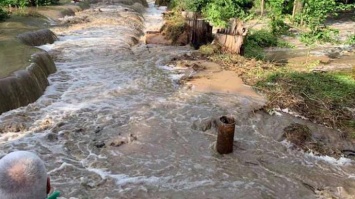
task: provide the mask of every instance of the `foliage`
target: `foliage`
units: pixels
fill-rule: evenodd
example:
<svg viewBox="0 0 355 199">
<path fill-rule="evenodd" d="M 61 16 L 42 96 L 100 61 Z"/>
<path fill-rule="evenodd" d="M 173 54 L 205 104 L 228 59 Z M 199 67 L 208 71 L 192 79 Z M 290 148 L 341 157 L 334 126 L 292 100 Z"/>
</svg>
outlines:
<svg viewBox="0 0 355 199">
<path fill-rule="evenodd" d="M 264 59 L 265 55 L 264 56 L 263 48 L 267 47 L 276 46 L 278 42 L 277 43 L 278 40 L 276 36 L 270 32 L 266 30 L 257 30 L 259 31 L 252 32 L 247 36 L 245 41 L 244 44 L 244 50 L 245 56 L 249 58 Z"/>
<path fill-rule="evenodd" d="M 285 81 L 289 84 L 290 88 L 293 92 L 301 93 L 312 99 L 322 99 L 322 101 L 330 101 L 342 103 L 345 107 L 354 103 L 351 97 L 355 95 L 355 81 L 352 77 L 347 74 L 343 73 L 312 73 L 292 72 L 287 73 L 276 73 L 268 77 L 265 81 L 271 83 L 275 83 L 279 81 Z"/>
<path fill-rule="evenodd" d="M 270 10 L 269 15 L 271 19 L 269 23 L 270 28 L 272 33 L 276 35 L 279 35 L 286 34 L 290 28 L 284 21 L 285 16 L 283 15 L 284 13 L 284 6 L 285 0 L 271 0 L 267 2 L 270 8 Z"/>
<path fill-rule="evenodd" d="M 208 21 L 215 26 L 222 27 L 226 27 L 228 22 L 230 18 L 244 18 L 248 15 L 248 11 L 252 6 L 253 0 L 184 0 L 178 1 L 180 0 L 175 0 L 171 2 L 171 5 L 180 10 L 184 10 L 196 12 L 201 12 Z"/>
<path fill-rule="evenodd" d="M 329 14 L 335 13 L 337 9 L 337 5 L 335 1 L 336 0 L 304 0 L 304 6 L 301 13 L 297 14 L 296 17 L 296 22 L 297 22 L 301 25 L 307 24 L 306 25 L 313 31 L 317 31 L 318 27 L 324 24 L 325 20 Z"/>
<path fill-rule="evenodd" d="M 214 0 L 210 2 L 209 2 L 205 8 L 203 10 L 203 15 L 206 16 L 207 20 L 213 24 L 214 25 L 220 27 L 226 27 L 228 22 L 230 18 L 245 18 L 247 15 L 247 11 L 245 8 L 245 4 L 249 2 L 245 0 Z"/>
<path fill-rule="evenodd" d="M 271 32 L 275 35 L 279 35 L 288 34 L 288 32 L 290 28 L 290 26 L 285 23 L 283 19 L 282 21 L 281 18 L 273 18 L 275 19 L 271 20 L 269 25 L 270 25 Z"/>
<path fill-rule="evenodd" d="M 267 47 L 276 46 L 277 44 L 277 37 L 273 34 L 270 32 L 266 30 L 262 29 L 251 33 L 247 38 L 247 42 L 248 42 L 252 41 L 256 43 L 261 47 Z"/>
<path fill-rule="evenodd" d="M 199 52 L 203 55 L 209 56 L 215 54 L 215 53 L 219 53 L 221 51 L 221 47 L 216 45 L 210 44 L 206 45 L 202 45 L 199 49 Z"/>
<path fill-rule="evenodd" d="M 262 30 L 255 31 L 251 31 L 251 33 L 247 36 L 245 41 L 244 44 L 245 57 L 252 58 L 260 59 L 264 59 L 265 57 L 263 48 L 271 47 L 275 47 L 275 46 L 279 47 L 288 48 L 292 48 L 293 46 L 288 43 L 278 39 L 276 35 L 266 30 L 262 29 Z"/>
<path fill-rule="evenodd" d="M 355 45 L 355 34 L 353 34 L 349 36 L 346 41 L 346 44 L 351 45 Z"/>
<path fill-rule="evenodd" d="M 335 43 L 340 42 L 337 40 L 338 34 L 339 36 L 339 31 L 335 29 L 325 28 L 323 29 L 318 29 L 312 32 L 302 34 L 300 40 L 301 38 L 301 41 L 308 45 L 311 45 L 317 42 L 325 43 L 327 42 L 331 43 Z"/>
<path fill-rule="evenodd" d="M 253 40 L 247 40 L 244 45 L 244 56 L 248 58 L 254 58 L 260 60 L 265 58 L 265 56 L 263 48 L 258 45 L 258 43 Z"/>
<path fill-rule="evenodd" d="M 164 25 L 161 30 L 161 31 L 165 36 L 166 38 L 170 39 L 175 43 L 178 39 L 186 30 L 188 28 L 186 23 L 185 21 L 180 14 L 175 13 L 171 15 L 166 15 L 165 20 L 166 21 Z"/>
<path fill-rule="evenodd" d="M 348 131 L 354 131 L 355 129 L 353 125 L 351 112 L 349 112 L 345 107 L 354 108 L 355 106 L 355 101 L 353 100 L 355 96 L 355 81 L 349 73 L 331 72 L 333 73 L 309 73 L 293 71 L 276 71 L 256 84 L 257 88 L 267 93 L 269 100 L 269 104 L 267 105 L 269 108 L 273 107 L 288 108 L 299 113 L 313 121 L 326 124 L 327 126 L 339 128 Z"/>
<path fill-rule="evenodd" d="M 59 0 L 1 0 L 0 3 L 1 6 L 9 6 L 7 5 L 17 6 L 21 8 L 25 7 L 26 6 L 30 6 L 53 5 L 59 4 Z"/>
<path fill-rule="evenodd" d="M 2 21 L 6 20 L 9 16 L 8 15 L 5 11 L 0 8 L 0 21 Z"/>
</svg>

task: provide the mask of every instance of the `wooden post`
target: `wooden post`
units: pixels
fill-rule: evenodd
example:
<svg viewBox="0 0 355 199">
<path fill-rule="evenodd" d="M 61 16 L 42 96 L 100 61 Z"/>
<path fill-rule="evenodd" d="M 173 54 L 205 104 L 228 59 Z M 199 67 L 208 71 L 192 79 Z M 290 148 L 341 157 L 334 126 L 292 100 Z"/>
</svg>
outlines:
<svg viewBox="0 0 355 199">
<path fill-rule="evenodd" d="M 235 128 L 235 119 L 232 117 L 223 116 L 219 118 L 218 118 L 216 122 L 216 128 L 218 132 L 217 139 L 216 149 L 218 153 L 222 154 L 226 154 L 234 152 L 233 151 L 234 134 Z"/>
<path fill-rule="evenodd" d="M 261 16 L 263 16 L 264 12 L 265 0 L 261 0 Z"/>
<path fill-rule="evenodd" d="M 203 19 L 199 19 L 197 13 L 184 13 L 185 16 L 187 20 L 187 24 L 191 27 L 189 40 L 190 40 L 191 45 L 196 49 L 197 49 L 202 45 L 209 43 L 212 37 L 212 26 L 210 26 L 208 22 L 207 22 Z"/>
<path fill-rule="evenodd" d="M 239 54 L 243 55 L 242 44 L 243 46 L 245 36 L 246 36 L 248 31 L 244 26 L 244 22 L 236 19 L 234 19 L 233 24 L 233 32 L 230 34 L 233 34 L 236 38 L 235 43 L 236 41 L 236 53 Z"/>
</svg>

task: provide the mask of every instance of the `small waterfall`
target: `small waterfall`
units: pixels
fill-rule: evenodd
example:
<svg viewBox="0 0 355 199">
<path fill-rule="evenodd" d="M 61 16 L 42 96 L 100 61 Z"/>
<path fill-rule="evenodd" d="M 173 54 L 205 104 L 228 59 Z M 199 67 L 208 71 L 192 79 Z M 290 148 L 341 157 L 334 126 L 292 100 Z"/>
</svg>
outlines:
<svg viewBox="0 0 355 199">
<path fill-rule="evenodd" d="M 43 52 L 35 53 L 32 57 L 32 63 L 24 70 L 16 71 L 11 76 L 4 78 L 0 79 L 0 114 L 9 110 L 24 106 L 37 100 L 43 93 L 46 88 L 49 84 L 47 77 L 56 71 L 55 65 L 52 59 L 47 52 Z"/>
<path fill-rule="evenodd" d="M 49 43 L 51 44 L 55 42 L 58 38 L 57 37 L 52 31 L 47 29 L 43 29 L 43 30 L 34 31 L 32 32 L 28 32 L 21 34 L 17 36 L 20 40 L 22 42 L 27 45 L 32 46 L 38 46 Z"/>
<path fill-rule="evenodd" d="M 37 100 L 44 92 L 49 83 L 47 79 L 48 76 L 56 71 L 56 67 L 51 57 L 47 52 L 43 51 L 32 55 L 31 60 L 31 64 L 24 70 L 20 70 L 15 72 L 11 75 L 7 77 L 0 79 L 0 114 L 5 112 L 19 107 L 24 106 Z M 55 42 L 58 38 L 52 31 L 47 29 L 41 30 L 19 34 L 17 37 L 20 41 L 26 45 L 33 46 L 38 46 L 49 43 L 51 44 Z"/>
</svg>

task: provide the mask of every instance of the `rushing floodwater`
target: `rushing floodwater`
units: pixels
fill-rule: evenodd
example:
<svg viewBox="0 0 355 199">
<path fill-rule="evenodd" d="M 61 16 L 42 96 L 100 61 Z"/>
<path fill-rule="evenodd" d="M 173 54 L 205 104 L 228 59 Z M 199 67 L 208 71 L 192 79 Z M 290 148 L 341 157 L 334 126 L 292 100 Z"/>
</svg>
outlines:
<svg viewBox="0 0 355 199">
<path fill-rule="evenodd" d="M 293 121 L 301 121 L 286 115 L 282 117 L 253 113 L 252 110 L 260 106 L 260 101 L 241 96 L 217 94 L 205 94 L 179 88 L 173 80 L 176 75 L 174 70 L 164 70 L 164 64 L 173 57 L 190 51 L 189 47 L 146 46 L 141 44 L 135 45 L 143 27 L 142 18 L 118 5 L 101 6 L 101 12 L 89 10 L 79 14 L 89 16 L 92 22 L 54 30 L 59 36 L 60 41 L 42 47 L 51 52 L 55 58 L 58 72 L 50 76 L 50 85 L 43 96 L 36 103 L 2 114 L 0 120 L 3 125 L 16 126 L 0 134 L 0 156 L 15 150 L 29 150 L 37 152 L 45 161 L 55 189 L 60 190 L 63 197 L 90 198 L 328 198 L 332 196 L 350 199 L 355 192 L 355 167 L 351 160 L 343 158 L 336 160 L 331 158 L 308 155 L 296 150 L 291 150 L 286 142 L 278 142 L 283 128 Z M 217 154 L 212 147 L 217 137 L 213 131 L 202 132 L 192 127 L 201 120 L 226 114 L 235 116 L 237 120 L 234 154 L 222 156 Z M 144 17 L 148 23 L 159 12 L 151 5 Z M 331 130 L 310 125 L 313 131 L 322 133 Z"/>
</svg>

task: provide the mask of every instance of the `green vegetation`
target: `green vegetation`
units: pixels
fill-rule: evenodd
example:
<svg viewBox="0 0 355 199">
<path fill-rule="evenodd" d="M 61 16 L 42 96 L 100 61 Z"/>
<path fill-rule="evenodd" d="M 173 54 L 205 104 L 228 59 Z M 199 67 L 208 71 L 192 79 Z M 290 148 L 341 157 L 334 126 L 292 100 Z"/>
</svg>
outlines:
<svg viewBox="0 0 355 199">
<path fill-rule="evenodd" d="M 292 48 L 292 45 L 278 38 L 277 35 L 267 30 L 263 29 L 256 31 L 250 31 L 250 33 L 246 38 L 245 42 L 244 43 L 245 52 L 244 56 L 249 58 L 264 59 L 265 57 L 264 52 L 264 48 L 271 47 L 275 47 Z"/>
<path fill-rule="evenodd" d="M 9 6 L 9 5 L 18 7 L 22 8 L 28 6 L 33 6 L 50 5 L 54 5 L 59 4 L 59 0 L 1 0 L 0 3 L 1 6 Z"/>
<path fill-rule="evenodd" d="M 352 113 L 348 110 L 355 107 L 355 81 L 350 73 L 339 72 L 317 73 L 298 72 L 290 70 L 292 71 L 284 72 L 277 71 L 267 76 L 257 83 L 255 86 L 267 94 L 269 99 L 269 107 L 289 108 L 300 113 L 311 120 L 322 124 L 325 123 L 328 127 L 338 128 L 355 134 L 355 129 L 352 122 Z"/>
<path fill-rule="evenodd" d="M 261 16 L 260 20 L 266 20 L 269 24 L 268 28 L 270 33 L 278 37 L 282 35 L 290 35 L 290 27 L 296 27 L 301 30 L 300 40 L 307 45 L 311 45 L 317 43 L 339 43 L 338 35 L 340 31 L 328 28 L 325 24 L 327 18 L 336 16 L 340 12 L 353 12 L 355 9 L 355 4 L 353 1 L 333 0 L 172 0 L 168 0 L 169 6 L 177 10 L 200 12 L 210 23 L 216 27 L 227 27 L 230 18 L 238 18 L 244 20 L 255 18 L 261 12 Z M 260 45 L 252 39 L 244 43 L 248 43 L 245 47 L 248 55 L 255 54 L 258 58 L 263 57 L 258 52 L 266 46 Z M 277 40 L 275 46 L 290 47 L 287 43 Z"/>
<path fill-rule="evenodd" d="M 288 109 L 301 115 L 317 123 L 341 130 L 353 138 L 355 138 L 355 124 L 351 110 L 355 108 L 355 66 L 353 72 L 349 71 L 335 71 L 318 73 L 303 69 L 308 67 L 299 68 L 287 65 L 279 66 L 267 62 L 259 61 L 252 59 L 247 59 L 238 55 L 226 53 L 217 53 L 208 56 L 209 60 L 222 64 L 223 68 L 233 70 L 242 78 L 245 83 L 252 86 L 267 96 L 268 101 L 264 108 L 267 112 L 275 108 Z M 213 51 L 209 50 L 208 54 Z M 311 61 L 309 64 L 313 64 Z"/>
<path fill-rule="evenodd" d="M 338 39 L 337 38 L 339 34 L 339 31 L 335 29 L 326 28 L 322 29 L 317 29 L 317 30 L 302 34 L 300 38 L 300 40 L 304 43 L 308 45 L 311 45 L 317 42 L 322 43 L 339 43 Z"/>
<path fill-rule="evenodd" d="M 206 56 L 210 56 L 213 55 L 217 53 L 221 53 L 221 47 L 216 45 L 210 44 L 206 45 L 202 45 L 199 49 L 199 51 L 202 55 Z"/>
<path fill-rule="evenodd" d="M 5 11 L 0 8 L 0 22 L 6 20 L 9 16 Z"/>
<path fill-rule="evenodd" d="M 351 45 L 355 45 L 355 34 L 350 35 L 347 39 L 346 44 Z"/>
<path fill-rule="evenodd" d="M 165 37 L 170 39 L 174 42 L 172 43 L 176 43 L 179 38 L 185 31 L 187 27 L 187 25 L 185 21 L 181 15 L 176 13 L 171 13 L 173 14 L 167 15 L 165 17 L 165 23 L 161 30 L 165 36 Z"/>
<path fill-rule="evenodd" d="M 235 17 L 243 19 L 243 18 L 247 17 L 249 13 L 249 9 L 252 8 L 253 2 L 252 0 L 173 0 L 171 3 L 172 6 L 181 9 L 179 10 L 184 10 L 197 12 L 201 12 L 204 17 L 213 25 L 219 27 L 226 27 L 230 18 L 234 18 Z"/>
</svg>

